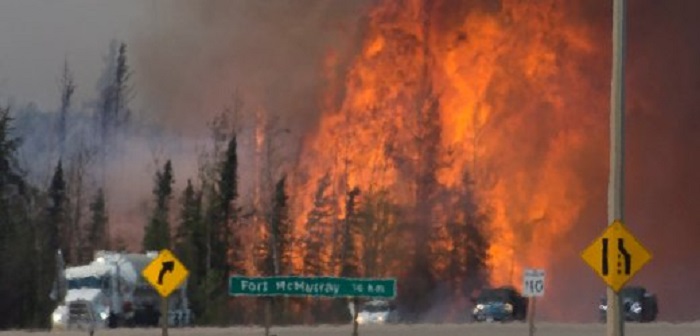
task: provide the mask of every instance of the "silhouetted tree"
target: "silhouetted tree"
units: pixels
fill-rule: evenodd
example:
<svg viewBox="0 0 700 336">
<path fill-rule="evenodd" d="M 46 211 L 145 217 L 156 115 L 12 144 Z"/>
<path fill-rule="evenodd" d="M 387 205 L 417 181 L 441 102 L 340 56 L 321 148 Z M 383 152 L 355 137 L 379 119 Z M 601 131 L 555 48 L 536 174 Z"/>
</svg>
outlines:
<svg viewBox="0 0 700 336">
<path fill-rule="evenodd" d="M 67 127 L 67 120 L 72 101 L 72 97 L 76 89 L 76 85 L 74 81 L 72 72 L 69 67 L 67 59 L 66 61 L 65 59 L 63 71 L 60 81 L 61 93 L 61 104 L 59 112 L 58 131 L 59 139 L 60 157 L 64 157 L 66 149 Z"/>
<path fill-rule="evenodd" d="M 360 270 L 360 263 L 357 246 L 357 240 L 359 227 L 358 204 L 358 198 L 360 194 L 360 189 L 355 187 L 346 194 L 345 211 L 345 217 L 343 221 L 343 238 L 342 236 L 343 246 L 341 260 L 341 276 L 346 277 L 358 277 Z"/>
<path fill-rule="evenodd" d="M 320 180 L 314 198 L 314 204 L 312 209 L 307 216 L 306 227 L 306 235 L 304 239 L 304 243 L 303 274 L 311 276 L 317 276 L 322 275 L 329 269 L 327 265 L 330 260 L 325 256 L 324 248 L 331 238 L 328 234 L 328 230 L 332 224 L 333 207 L 332 200 L 327 193 L 328 188 L 330 185 L 330 176 L 326 173 Z"/>
<path fill-rule="evenodd" d="M 70 262 L 75 255 L 74 241 L 73 237 L 76 234 L 68 224 L 68 221 L 66 208 L 68 204 L 68 200 L 66 190 L 66 185 L 63 173 L 62 163 L 59 159 L 54 172 L 48 192 L 49 202 L 47 209 L 46 228 L 48 248 L 52 250 L 52 255 L 60 248 L 64 253 L 65 258 Z"/>
<path fill-rule="evenodd" d="M 155 199 L 155 206 L 148 225 L 146 226 L 143 242 L 143 250 L 158 250 L 170 248 L 169 206 L 172 198 L 172 187 L 174 180 L 171 161 L 169 159 L 165 164 L 162 171 L 160 170 L 156 172 L 155 185 L 153 192 Z"/>
<path fill-rule="evenodd" d="M 288 197 L 286 193 L 286 177 L 282 177 L 276 184 L 273 202 L 273 208 L 271 220 L 271 228 L 272 248 L 276 275 L 285 274 L 293 273 L 291 256 L 292 240 L 293 239 L 288 206 Z"/>
<path fill-rule="evenodd" d="M 107 206 L 104 192 L 102 188 L 99 188 L 89 206 L 90 213 L 89 232 L 88 238 L 93 251 L 98 250 L 105 250 L 109 249 L 109 235 L 108 230 L 109 218 L 107 210 Z"/>
<path fill-rule="evenodd" d="M 9 108 L 0 107 L 0 298 L 0 329 L 15 328 L 40 327 L 45 328 L 48 324 L 48 311 L 53 308 L 49 298 L 51 275 L 52 270 L 47 269 L 45 255 L 51 247 L 46 243 L 48 235 L 45 225 L 45 202 L 40 202 L 39 192 L 27 185 L 17 162 L 17 151 L 22 140 L 13 136 L 12 121 Z"/>
<path fill-rule="evenodd" d="M 202 196 L 201 192 L 196 190 L 192 184 L 191 180 L 188 179 L 186 187 L 182 194 L 180 201 L 180 212 L 179 216 L 180 220 L 175 239 L 175 252 L 183 263 L 188 267 L 190 274 L 188 281 L 188 294 L 191 304 L 191 308 L 196 316 L 201 316 L 205 309 L 203 300 L 200 294 L 199 286 L 204 278 L 206 269 L 206 261 L 205 257 L 206 247 L 205 233 L 203 229 L 202 216 Z"/>
</svg>

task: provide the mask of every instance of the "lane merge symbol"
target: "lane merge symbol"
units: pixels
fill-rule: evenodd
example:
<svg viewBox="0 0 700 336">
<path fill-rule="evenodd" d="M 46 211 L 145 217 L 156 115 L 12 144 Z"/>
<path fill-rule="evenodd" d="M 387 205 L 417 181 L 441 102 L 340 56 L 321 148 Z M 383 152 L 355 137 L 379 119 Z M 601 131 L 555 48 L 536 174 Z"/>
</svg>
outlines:
<svg viewBox="0 0 700 336">
<path fill-rule="evenodd" d="M 593 269 L 610 288 L 617 292 L 650 260 L 652 256 L 630 232 L 626 228 L 621 221 L 615 221 L 605 229 L 602 234 L 591 243 L 581 254 L 582 259 Z"/>
</svg>

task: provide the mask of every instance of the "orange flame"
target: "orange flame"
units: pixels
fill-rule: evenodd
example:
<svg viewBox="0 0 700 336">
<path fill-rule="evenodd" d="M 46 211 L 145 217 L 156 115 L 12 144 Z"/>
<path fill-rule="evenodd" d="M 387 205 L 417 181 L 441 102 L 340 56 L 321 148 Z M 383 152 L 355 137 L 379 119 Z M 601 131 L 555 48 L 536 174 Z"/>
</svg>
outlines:
<svg viewBox="0 0 700 336">
<path fill-rule="evenodd" d="M 417 113 L 431 96 L 437 100 L 439 132 L 438 166 L 434 167 L 437 187 L 443 191 L 462 187 L 464 174 L 469 173 L 474 179 L 478 203 L 491 214 L 486 230 L 491 243 L 488 253 L 491 284 L 519 284 L 519 275 L 525 267 L 548 267 L 556 258 L 553 251 L 562 245 L 556 240 L 570 230 L 583 206 L 585 188 L 577 173 L 575 159 L 584 146 L 587 128 L 598 124 L 586 115 L 594 89 L 580 78 L 587 77 L 579 62 L 570 62 L 591 57 L 595 50 L 591 32 L 587 28 L 568 21 L 567 1 L 540 1 L 504 0 L 498 5 L 477 5 L 473 0 L 453 8 L 442 2 L 385 0 L 372 9 L 362 47 L 344 77 L 338 78 L 333 56 L 329 57 L 326 67 L 329 91 L 322 103 L 324 111 L 317 133 L 307 139 L 301 156 L 300 170 L 303 174 L 295 194 L 299 203 L 297 225 L 302 225 L 311 206 L 314 190 L 321 176 L 330 174 L 341 210 L 345 187 L 359 185 L 365 190 L 388 190 L 394 203 L 409 206 L 416 203 L 411 166 L 422 156 L 415 137 L 421 126 Z M 450 217 L 445 204 L 435 204 L 438 219 Z M 386 273 L 397 274 L 403 265 L 399 262 L 389 265 Z M 450 249 L 450 237 L 444 237 L 443 249 Z"/>
</svg>

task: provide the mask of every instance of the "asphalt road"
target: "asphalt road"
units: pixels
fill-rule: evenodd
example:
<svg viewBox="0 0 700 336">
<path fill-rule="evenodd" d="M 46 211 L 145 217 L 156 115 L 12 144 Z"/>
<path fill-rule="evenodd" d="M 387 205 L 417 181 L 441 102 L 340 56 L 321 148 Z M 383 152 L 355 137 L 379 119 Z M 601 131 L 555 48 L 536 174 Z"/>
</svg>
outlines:
<svg viewBox="0 0 700 336">
<path fill-rule="evenodd" d="M 528 336 L 527 324 L 521 323 L 497 324 L 451 324 L 433 325 L 429 324 L 378 326 L 360 326 L 360 335 L 379 336 L 390 335 L 404 336 Z M 700 336 L 700 322 L 674 324 L 668 323 L 626 324 L 626 336 Z M 536 336 L 605 336 L 605 326 L 601 324 L 575 324 L 541 323 L 537 325 Z M 284 327 L 275 327 L 271 328 L 271 334 L 279 336 L 304 336 L 309 335 L 350 336 L 352 331 L 352 326 Z M 263 329 L 258 327 L 254 328 L 194 328 L 170 329 L 168 334 L 173 336 L 182 335 L 223 336 L 264 335 Z M 120 329 L 118 330 L 98 330 L 94 335 L 133 336 L 161 336 L 161 329 Z M 78 335 L 85 336 L 88 332 L 78 331 L 34 332 L 24 331 L 6 331 L 0 332 L 0 336 L 17 336 L 62 335 L 69 336 Z"/>
</svg>

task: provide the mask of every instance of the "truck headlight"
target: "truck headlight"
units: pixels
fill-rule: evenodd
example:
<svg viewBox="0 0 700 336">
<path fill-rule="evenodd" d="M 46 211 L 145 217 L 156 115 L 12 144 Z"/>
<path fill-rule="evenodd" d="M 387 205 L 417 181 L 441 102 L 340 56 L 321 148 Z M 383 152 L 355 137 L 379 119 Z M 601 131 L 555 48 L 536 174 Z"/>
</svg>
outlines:
<svg viewBox="0 0 700 336">
<path fill-rule="evenodd" d="M 640 303 L 639 302 L 635 302 L 631 305 L 630 309 L 633 313 L 637 314 L 641 313 L 642 309 L 642 307 Z"/>
<path fill-rule="evenodd" d="M 506 303 L 504 306 L 505 310 L 510 313 L 511 312 L 513 311 L 513 307 L 512 304 Z"/>
</svg>

